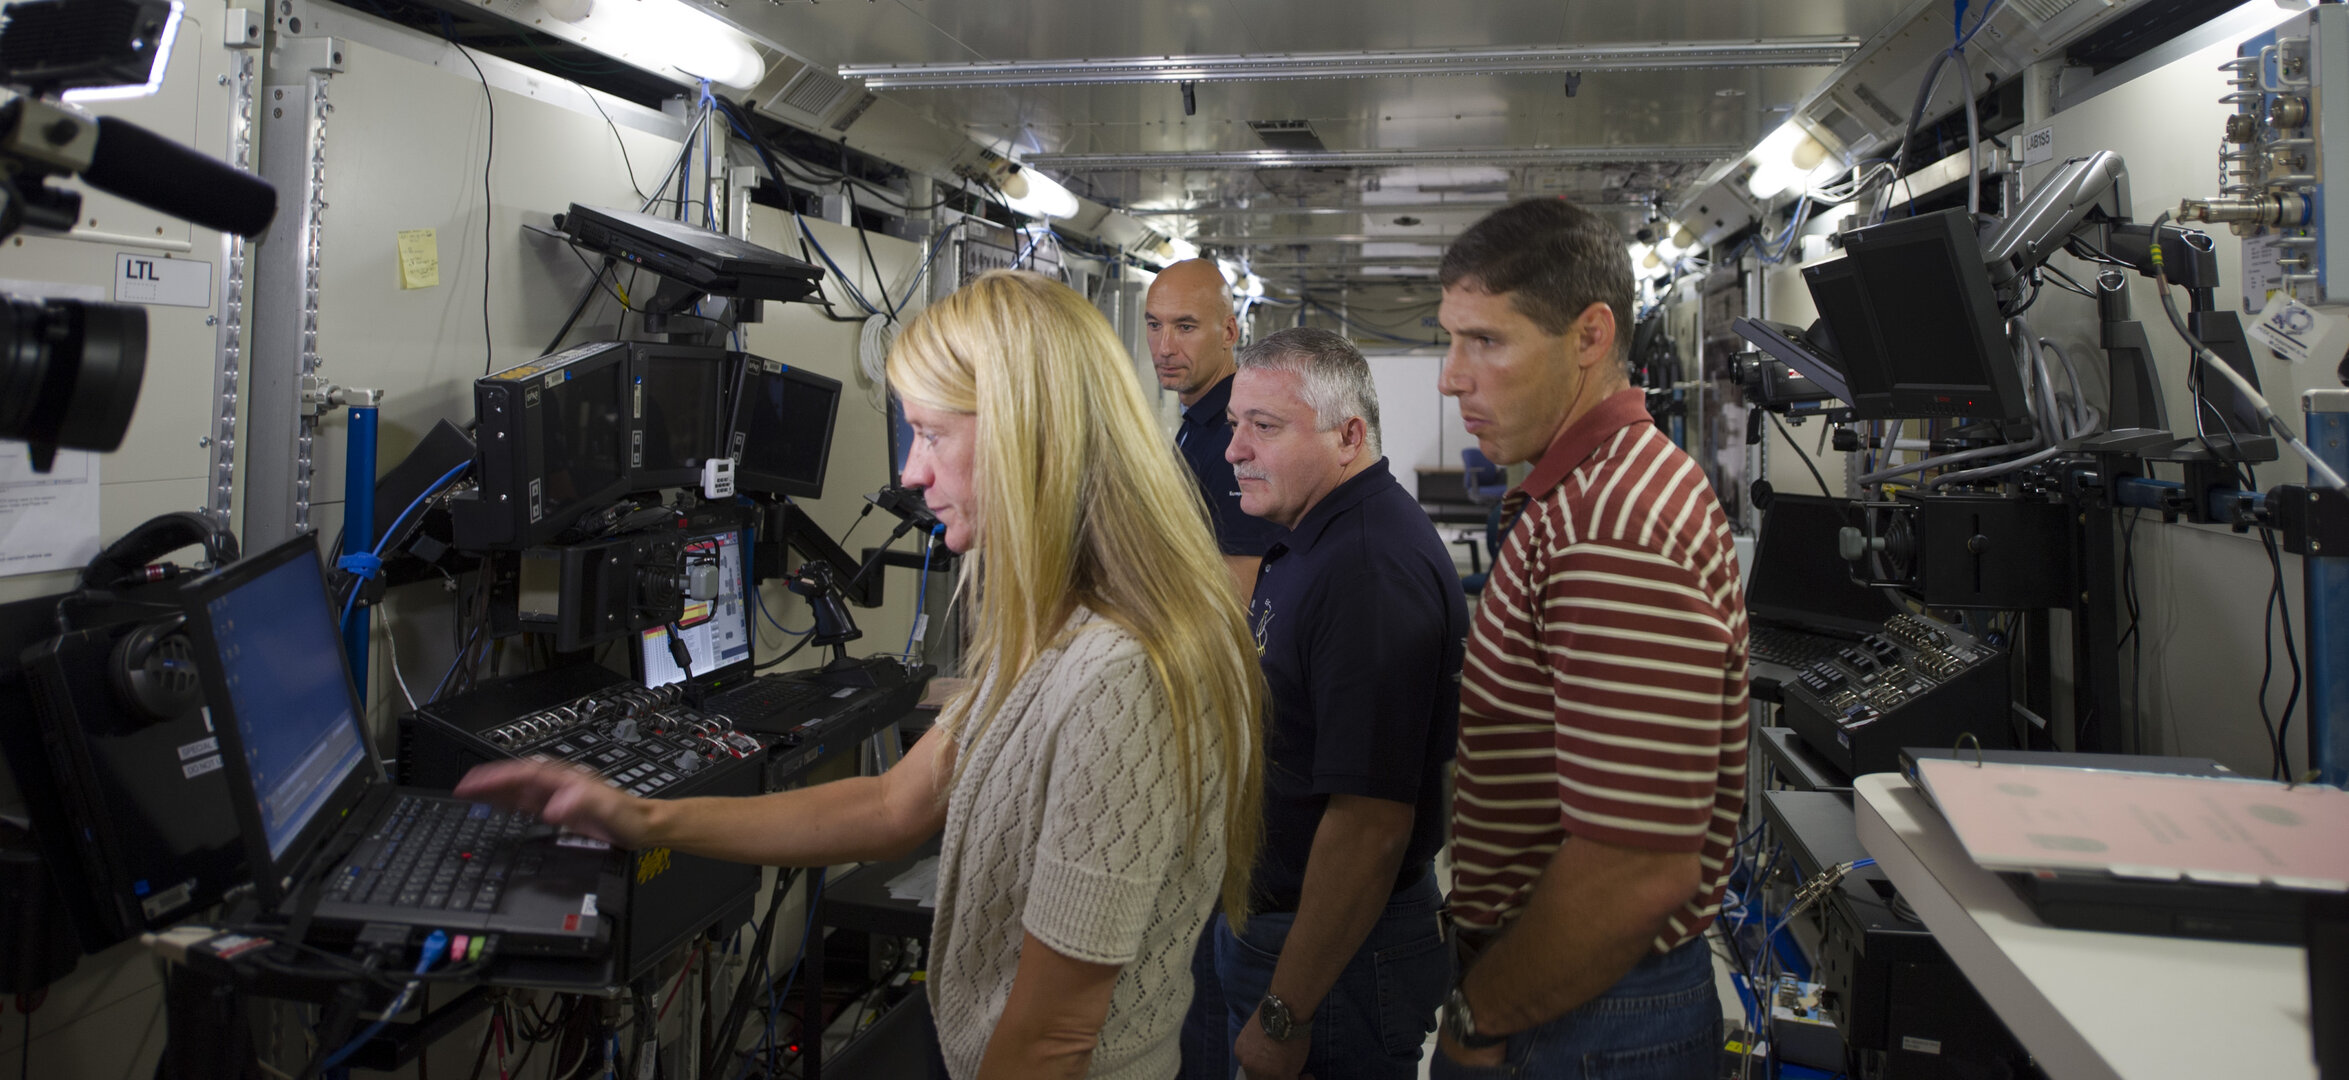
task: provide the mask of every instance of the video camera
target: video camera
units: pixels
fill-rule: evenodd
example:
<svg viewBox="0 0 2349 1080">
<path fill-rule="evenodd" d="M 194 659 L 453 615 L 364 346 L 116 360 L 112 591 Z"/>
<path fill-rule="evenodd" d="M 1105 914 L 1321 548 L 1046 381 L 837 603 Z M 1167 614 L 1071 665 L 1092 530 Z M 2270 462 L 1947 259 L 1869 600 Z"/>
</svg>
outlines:
<svg viewBox="0 0 2349 1080">
<path fill-rule="evenodd" d="M 63 233 L 80 218 L 80 193 L 51 185 L 59 178 L 75 175 L 91 187 L 204 227 L 249 237 L 264 232 L 276 215 L 276 192 L 268 182 L 116 117 L 90 117 L 71 102 L 150 93 L 159 86 L 183 12 L 177 0 L 30 0 L 6 5 L 0 32 L 0 80 L 19 94 L 0 108 L 0 239 L 28 227 Z M 145 310 L 135 305 L 0 296 L 7 310 L 0 335 L 0 438 L 27 442 L 36 471 L 47 472 L 59 447 L 108 452 L 119 446 L 134 411 L 145 368 L 147 339 Z"/>
</svg>

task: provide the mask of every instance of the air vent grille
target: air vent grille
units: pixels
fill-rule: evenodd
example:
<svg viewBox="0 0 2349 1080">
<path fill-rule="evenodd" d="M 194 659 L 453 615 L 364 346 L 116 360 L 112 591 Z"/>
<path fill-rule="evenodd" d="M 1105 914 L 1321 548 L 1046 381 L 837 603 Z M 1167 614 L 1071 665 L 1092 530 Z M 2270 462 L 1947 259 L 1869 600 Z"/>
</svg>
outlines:
<svg viewBox="0 0 2349 1080">
<path fill-rule="evenodd" d="M 1288 120 L 1250 120 L 1249 125 L 1262 140 L 1268 148 L 1285 151 L 1320 151 L 1326 148 L 1309 121 L 1301 119 Z"/>
<path fill-rule="evenodd" d="M 2047 23 L 2081 0 L 2014 0 L 2013 6 L 2029 17 L 2036 23 Z"/>
<path fill-rule="evenodd" d="M 821 120 L 854 89 L 850 83 L 818 68 L 811 66 L 804 69 L 787 83 L 774 100 L 774 104 Z"/>
</svg>

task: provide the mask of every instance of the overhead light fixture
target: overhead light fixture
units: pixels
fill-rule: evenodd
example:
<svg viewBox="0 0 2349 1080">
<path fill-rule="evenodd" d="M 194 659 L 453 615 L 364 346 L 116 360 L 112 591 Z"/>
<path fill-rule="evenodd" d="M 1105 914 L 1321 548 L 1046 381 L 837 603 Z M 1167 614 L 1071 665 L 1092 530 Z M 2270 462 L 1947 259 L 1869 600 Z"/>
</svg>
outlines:
<svg viewBox="0 0 2349 1080">
<path fill-rule="evenodd" d="M 1337 149 L 1317 151 L 1284 151 L 1278 150 L 1069 154 L 1038 154 L 1027 157 L 1027 164 L 1065 172 L 1165 168 L 1204 170 L 1268 168 L 1358 167 L 1429 165 L 1488 165 L 1521 166 L 1667 162 L 1708 162 L 1738 155 L 1738 147 L 1718 145 L 1579 145 L 1559 147 L 1414 149 Z"/>
<path fill-rule="evenodd" d="M 745 34 L 682 0 L 539 0 L 540 9 L 550 18 L 577 28 L 583 45 L 651 71 L 672 69 L 692 80 L 702 80 L 746 91 L 763 80 L 767 64 Z"/>
<path fill-rule="evenodd" d="M 1080 199 L 1063 186 L 1035 169 L 1014 165 L 1000 180 L 998 187 L 1008 206 L 1014 211 L 1031 217 L 1065 219 L 1076 215 L 1081 206 Z"/>
<path fill-rule="evenodd" d="M 1789 189 L 1816 177 L 1821 170 L 1836 164 L 1823 143 L 1795 122 L 1789 121 L 1775 129 L 1759 143 L 1749 155 L 1754 164 L 1754 170 L 1747 180 L 1747 191 L 1757 199 L 1768 200 L 1783 194 Z"/>
<path fill-rule="evenodd" d="M 1090 85 L 1361 78 L 1409 76 L 1543 74 L 1596 71 L 1784 67 L 1833 67 L 1848 58 L 1860 44 L 1850 38 L 1786 38 L 1782 39 L 1633 44 L 1064 59 L 896 64 L 848 64 L 837 69 L 842 78 L 860 79 L 872 90 L 927 90 L 1062 85 Z"/>
</svg>

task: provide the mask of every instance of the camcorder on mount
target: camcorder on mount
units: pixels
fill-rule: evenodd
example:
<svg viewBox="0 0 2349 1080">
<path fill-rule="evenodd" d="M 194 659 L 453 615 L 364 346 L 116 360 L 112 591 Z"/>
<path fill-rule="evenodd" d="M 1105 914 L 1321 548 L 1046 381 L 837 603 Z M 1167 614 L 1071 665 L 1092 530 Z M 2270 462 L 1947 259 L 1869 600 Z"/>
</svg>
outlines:
<svg viewBox="0 0 2349 1080">
<path fill-rule="evenodd" d="M 29 0 L 0 7 L 0 81 L 18 94 L 0 107 L 0 240 L 26 227 L 53 232 L 69 231 L 80 216 L 80 192 L 52 186 L 59 177 L 74 176 L 93 188 L 203 227 L 251 237 L 268 229 L 278 200 L 272 184 L 127 121 L 87 115 L 71 103 L 76 96 L 113 97 L 150 93 L 159 87 L 180 20 L 182 6 L 174 0 Z M 109 452 L 120 445 L 136 406 L 146 365 L 146 311 L 137 305 L 0 295 L 0 438 L 26 442 L 36 471 L 48 472 L 58 447 Z"/>
</svg>

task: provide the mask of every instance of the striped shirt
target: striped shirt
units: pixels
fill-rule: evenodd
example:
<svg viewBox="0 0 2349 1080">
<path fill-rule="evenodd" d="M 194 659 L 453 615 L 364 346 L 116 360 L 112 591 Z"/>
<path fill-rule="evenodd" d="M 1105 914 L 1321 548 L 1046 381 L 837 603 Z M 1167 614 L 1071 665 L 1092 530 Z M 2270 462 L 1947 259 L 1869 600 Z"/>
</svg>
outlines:
<svg viewBox="0 0 2349 1080">
<path fill-rule="evenodd" d="M 1619 847 L 1698 853 L 1707 887 L 1669 920 L 1653 947 L 1665 952 L 1701 933 L 1717 913 L 1744 799 L 1747 746 L 1747 622 L 1729 526 L 1698 465 L 1652 425 L 1637 388 L 1610 396 L 1560 434 L 1512 498 L 1523 505 L 1474 614 L 1462 688 L 1454 813 L 1454 919 L 1471 929 L 1498 930 L 1518 914 L 1553 854 L 1570 834 Z"/>
</svg>

